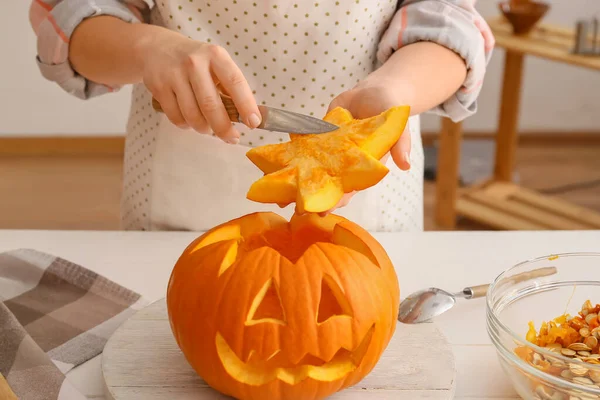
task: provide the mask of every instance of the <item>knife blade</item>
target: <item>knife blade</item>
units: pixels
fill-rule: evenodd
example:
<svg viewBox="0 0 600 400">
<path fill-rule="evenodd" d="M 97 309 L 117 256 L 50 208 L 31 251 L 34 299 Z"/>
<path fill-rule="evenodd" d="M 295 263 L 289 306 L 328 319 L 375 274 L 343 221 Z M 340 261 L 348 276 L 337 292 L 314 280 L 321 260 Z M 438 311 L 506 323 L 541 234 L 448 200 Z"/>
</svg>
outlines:
<svg viewBox="0 0 600 400">
<path fill-rule="evenodd" d="M 257 128 L 272 131 L 297 134 L 318 134 L 330 132 L 338 129 L 339 127 L 323 120 L 302 114 L 262 105 L 258 105 L 258 109 L 262 116 L 261 123 Z M 239 114 L 232 99 L 221 92 L 220 95 L 229 117 L 232 122 L 241 122 Z M 163 112 L 159 102 L 153 98 L 152 103 L 153 108 L 159 112 Z"/>
</svg>

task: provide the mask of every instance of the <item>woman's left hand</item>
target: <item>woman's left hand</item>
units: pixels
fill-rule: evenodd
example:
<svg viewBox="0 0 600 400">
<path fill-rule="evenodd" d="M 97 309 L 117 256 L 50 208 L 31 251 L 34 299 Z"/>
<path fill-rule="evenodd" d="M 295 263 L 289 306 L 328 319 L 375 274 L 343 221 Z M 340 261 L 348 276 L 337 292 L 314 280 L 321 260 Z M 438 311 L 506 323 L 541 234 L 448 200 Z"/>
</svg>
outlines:
<svg viewBox="0 0 600 400">
<path fill-rule="evenodd" d="M 360 83 L 352 89 L 342 93 L 330 103 L 328 111 L 338 107 L 346 108 L 356 119 L 363 119 L 378 115 L 394 106 L 407 104 L 402 100 L 383 84 L 372 83 L 367 80 Z M 391 155 L 394 162 L 401 170 L 408 170 L 410 166 L 411 137 L 408 122 L 404 131 L 399 140 L 380 161 L 385 164 Z M 336 209 L 347 205 L 355 192 L 351 192 L 344 195 L 335 207 L 327 211 L 319 214 L 323 216 L 332 212 Z"/>
</svg>

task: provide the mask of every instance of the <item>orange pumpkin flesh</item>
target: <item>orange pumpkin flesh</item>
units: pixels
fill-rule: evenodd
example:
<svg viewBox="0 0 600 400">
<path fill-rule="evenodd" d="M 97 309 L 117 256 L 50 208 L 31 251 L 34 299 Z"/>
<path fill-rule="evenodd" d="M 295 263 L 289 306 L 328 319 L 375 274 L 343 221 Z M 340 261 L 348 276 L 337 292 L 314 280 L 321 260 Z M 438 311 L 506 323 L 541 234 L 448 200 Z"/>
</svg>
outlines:
<svg viewBox="0 0 600 400">
<path fill-rule="evenodd" d="M 284 143 L 257 147 L 247 151 L 247 157 L 266 175 L 252 184 L 247 194 L 248 199 L 263 203 L 276 203 L 283 207 L 295 201 L 298 213 L 327 211 L 336 205 L 344 193 L 366 189 L 378 183 L 388 172 L 387 167 L 379 161 L 400 138 L 408 120 L 410 108 L 406 106 L 397 106 L 390 109 L 377 116 L 361 120 L 354 119 L 349 111 L 338 107 L 329 112 L 323 119 L 340 127 L 336 131 L 323 134 L 308 135 L 290 134 L 291 141 Z"/>
<path fill-rule="evenodd" d="M 339 216 L 294 215 L 289 222 L 275 213 L 255 213 L 238 218 L 216 227 L 199 237 L 186 248 L 174 267 L 167 290 L 167 306 L 172 330 L 179 346 L 193 368 L 210 386 L 223 393 L 239 399 L 321 399 L 358 382 L 373 369 L 395 331 L 399 295 L 398 281 L 392 264 L 383 248 L 370 234 L 355 224 Z"/>
</svg>

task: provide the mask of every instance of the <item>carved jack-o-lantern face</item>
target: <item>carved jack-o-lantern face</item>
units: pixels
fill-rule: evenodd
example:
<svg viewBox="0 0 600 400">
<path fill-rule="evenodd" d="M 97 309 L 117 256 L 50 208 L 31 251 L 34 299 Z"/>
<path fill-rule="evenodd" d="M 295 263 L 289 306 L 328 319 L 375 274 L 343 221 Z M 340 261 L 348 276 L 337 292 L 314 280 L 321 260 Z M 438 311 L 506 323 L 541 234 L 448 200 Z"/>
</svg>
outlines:
<svg viewBox="0 0 600 400">
<path fill-rule="evenodd" d="M 365 230 L 340 217 L 294 216 L 290 222 L 273 213 L 255 213 L 234 220 L 213 229 L 190 244 L 174 268 L 168 288 L 167 301 L 172 330 L 181 349 L 194 369 L 216 390 L 240 399 L 281 399 L 288 398 L 319 399 L 358 382 L 374 367 L 394 332 L 399 298 L 398 282 L 393 267 L 384 250 Z"/>
</svg>

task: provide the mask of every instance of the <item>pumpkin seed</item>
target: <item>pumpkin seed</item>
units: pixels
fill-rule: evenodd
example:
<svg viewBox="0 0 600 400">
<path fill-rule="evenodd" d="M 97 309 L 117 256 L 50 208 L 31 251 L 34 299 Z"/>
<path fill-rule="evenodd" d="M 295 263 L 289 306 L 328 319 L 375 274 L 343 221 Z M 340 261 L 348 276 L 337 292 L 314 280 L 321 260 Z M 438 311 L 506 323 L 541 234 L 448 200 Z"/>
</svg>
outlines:
<svg viewBox="0 0 600 400">
<path fill-rule="evenodd" d="M 539 385 L 536 388 L 536 394 L 541 398 L 545 400 L 552 400 L 554 392 L 550 389 L 546 387 Z"/>
<path fill-rule="evenodd" d="M 593 313 L 586 315 L 585 320 L 588 325 L 590 325 L 593 320 L 597 318 L 597 314 Z"/>
<path fill-rule="evenodd" d="M 543 359 L 538 353 L 534 353 L 533 356 L 533 364 L 535 365 L 539 365 L 543 360 Z"/>
<path fill-rule="evenodd" d="M 585 321 L 580 319 L 573 319 L 570 323 L 571 326 L 578 331 L 580 329 L 584 327 L 585 327 Z"/>
<path fill-rule="evenodd" d="M 576 355 L 577 354 L 574 350 L 566 348 L 564 348 L 561 350 L 561 354 L 568 357 L 572 357 Z"/>
<path fill-rule="evenodd" d="M 587 328 L 581 328 L 579 332 L 579 333 L 582 337 L 587 338 L 589 335 L 590 337 L 590 330 Z"/>
<path fill-rule="evenodd" d="M 590 299 L 586 300 L 582 306 L 581 311 L 583 311 L 588 310 L 593 308 L 591 301 L 589 300 Z"/>
<path fill-rule="evenodd" d="M 574 376 L 570 370 L 566 369 L 561 372 L 561 376 L 566 379 L 572 379 Z"/>
<path fill-rule="evenodd" d="M 589 314 L 589 310 L 587 309 L 583 310 L 582 309 L 581 314 L 585 317 Z"/>
<path fill-rule="evenodd" d="M 587 346 L 593 349 L 594 348 L 598 345 L 598 339 L 594 336 L 589 336 L 585 338 L 584 343 Z"/>
<path fill-rule="evenodd" d="M 576 351 L 590 351 L 593 349 L 588 346 L 582 343 L 573 343 L 567 347 L 570 349 Z"/>
<path fill-rule="evenodd" d="M 577 354 L 584 357 L 588 357 L 592 354 L 588 351 L 578 351 Z"/>
<path fill-rule="evenodd" d="M 596 365 L 600 364 L 600 360 L 599 360 L 595 358 L 587 357 L 583 359 L 583 361 L 590 364 L 594 364 Z"/>
<path fill-rule="evenodd" d="M 586 368 L 580 365 L 571 363 L 569 366 L 571 373 L 577 377 L 582 377 L 586 375 L 587 374 L 589 370 Z"/>
<path fill-rule="evenodd" d="M 556 359 L 552 357 L 547 357 L 547 360 L 551 362 L 552 366 L 560 368 L 565 368 L 567 367 L 565 363 L 563 361 Z"/>
<path fill-rule="evenodd" d="M 593 385 L 594 383 L 592 380 L 586 377 L 577 376 L 572 379 L 572 381 L 575 383 L 585 385 Z"/>
<path fill-rule="evenodd" d="M 593 370 L 595 371 L 590 371 L 589 374 L 590 379 L 594 381 L 596 383 L 600 383 L 600 371 Z"/>
</svg>

